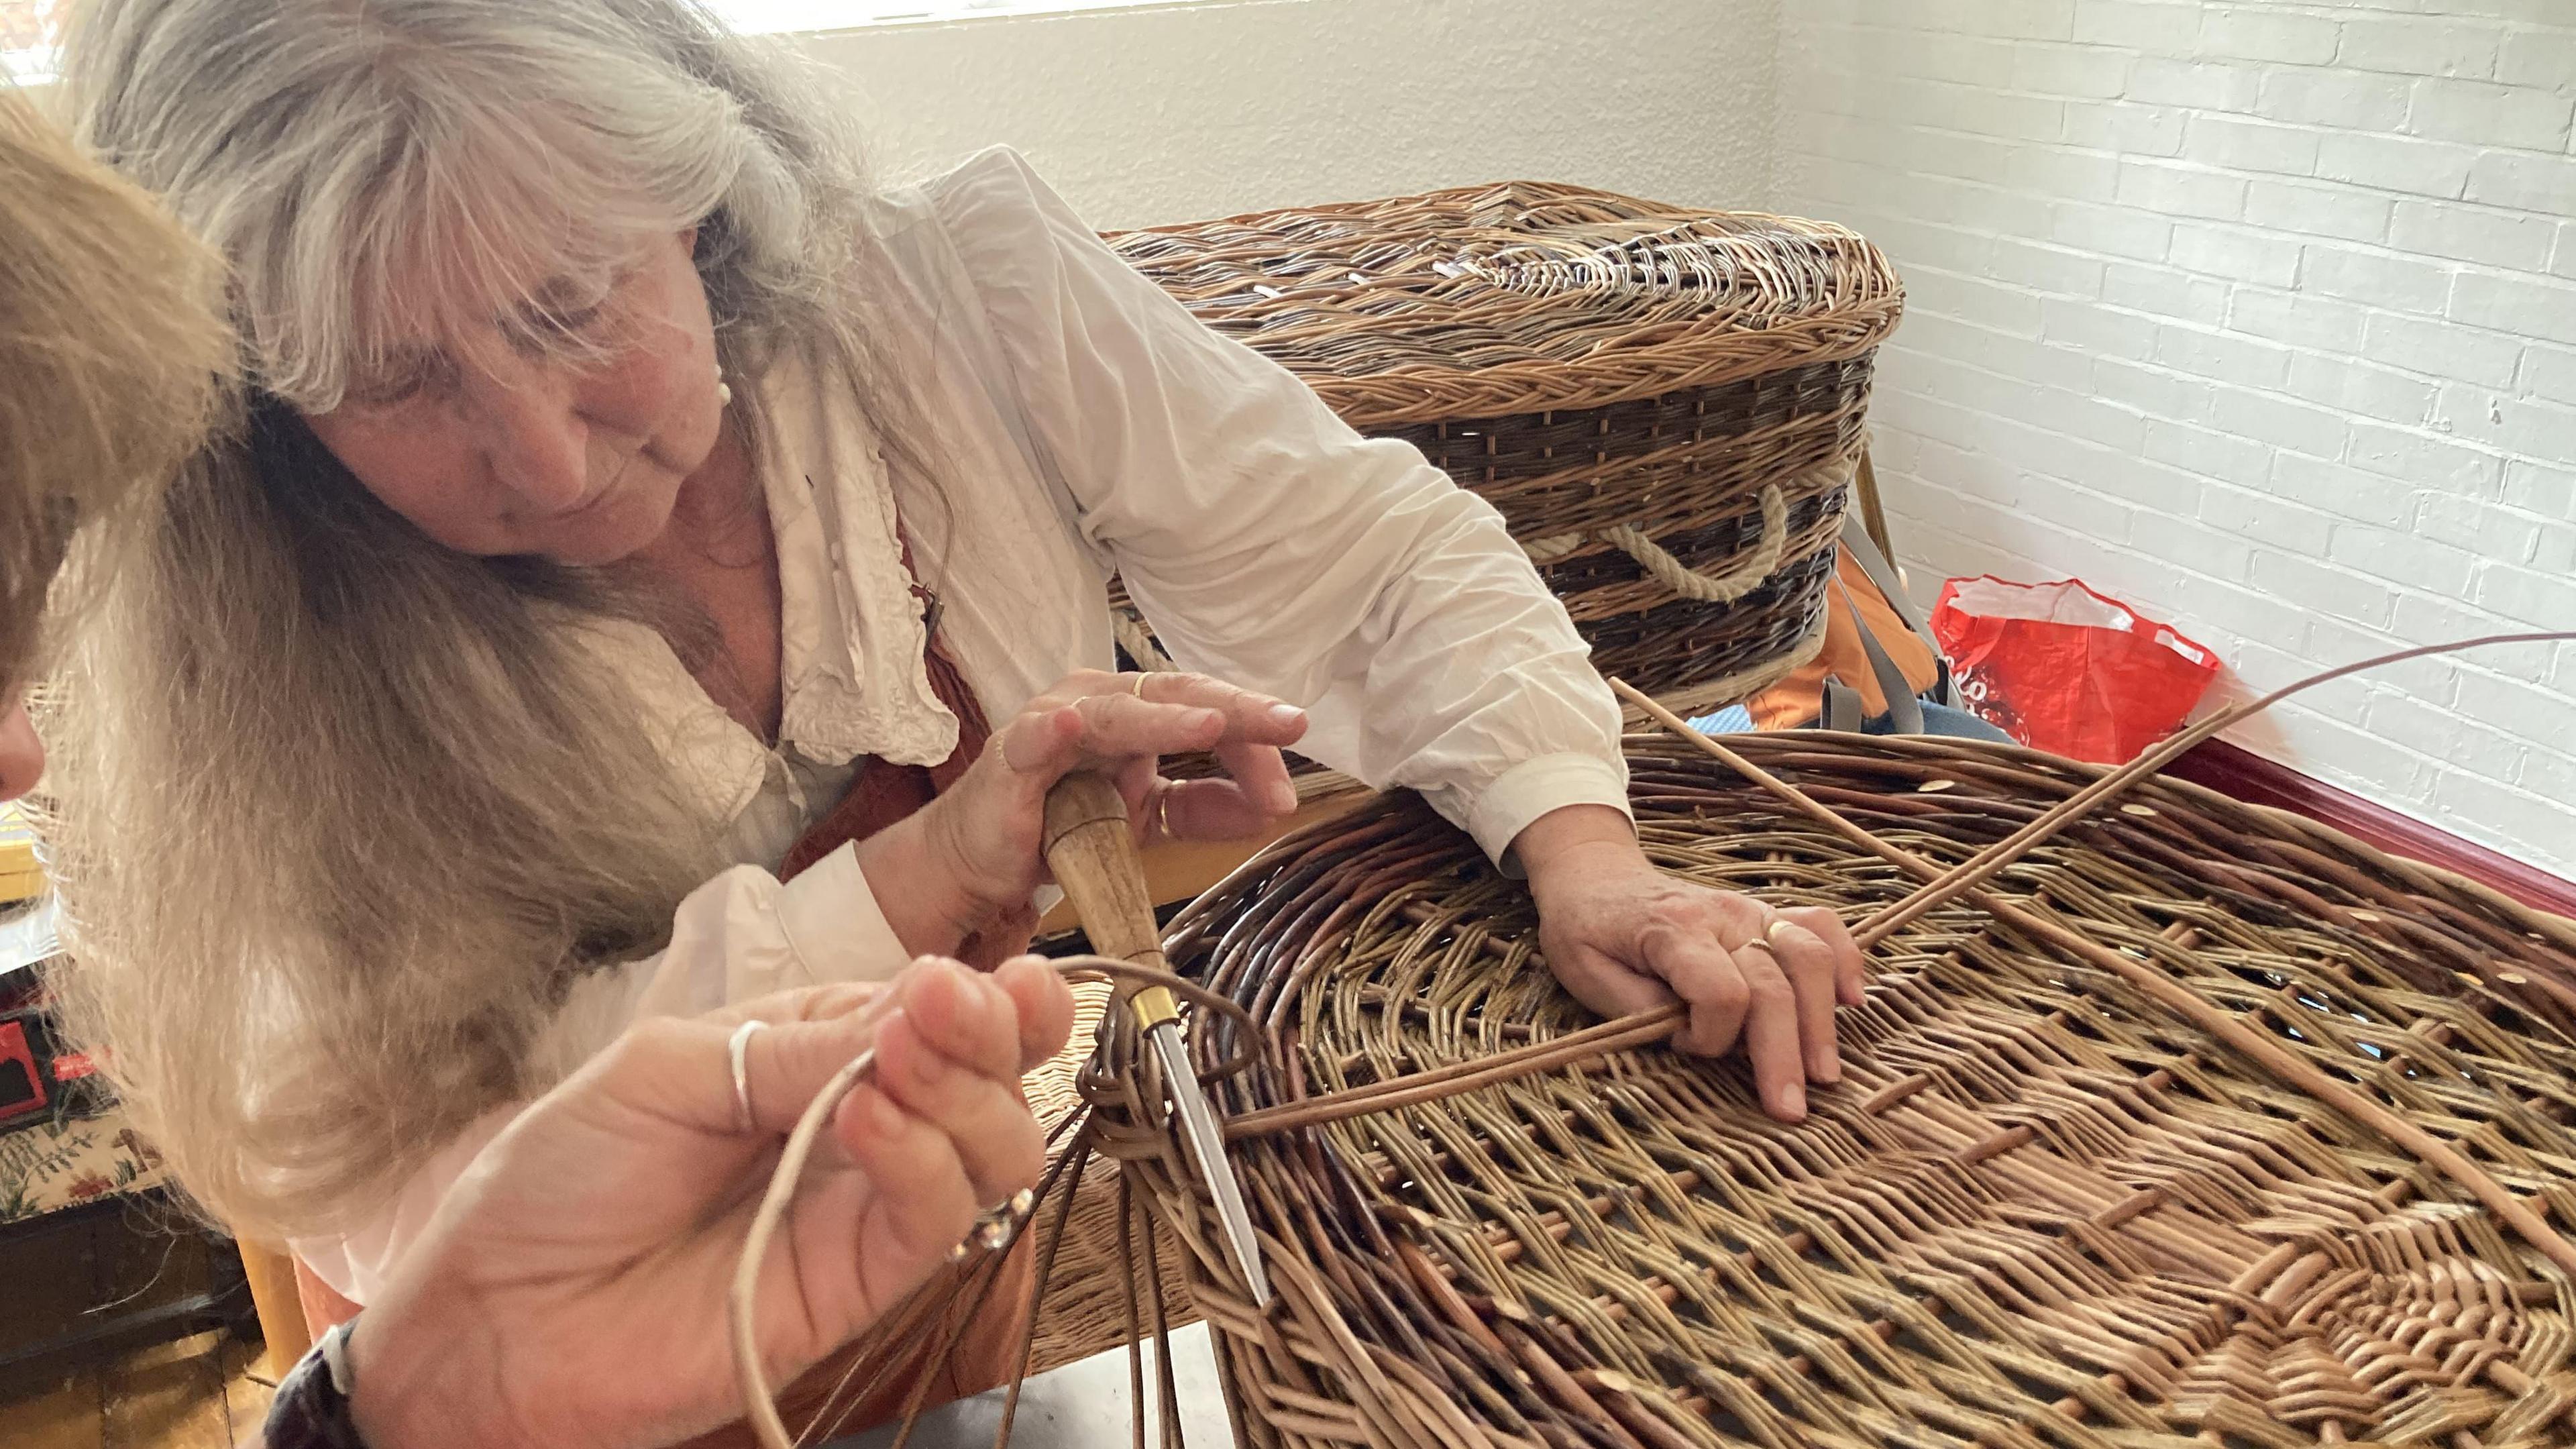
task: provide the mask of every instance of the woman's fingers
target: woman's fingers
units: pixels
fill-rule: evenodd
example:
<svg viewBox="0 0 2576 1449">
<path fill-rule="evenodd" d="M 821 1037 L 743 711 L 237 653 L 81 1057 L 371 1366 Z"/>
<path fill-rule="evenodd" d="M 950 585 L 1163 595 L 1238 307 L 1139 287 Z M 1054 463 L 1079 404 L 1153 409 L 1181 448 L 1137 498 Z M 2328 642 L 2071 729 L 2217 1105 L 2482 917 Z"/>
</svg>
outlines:
<svg viewBox="0 0 2576 1449">
<path fill-rule="evenodd" d="M 1741 1043 L 1766 1112 L 1784 1121 L 1801 1121 L 1807 1112 L 1806 1082 L 1837 1080 L 1840 1066 L 1832 1054 L 1832 978 L 1809 961 L 1793 969 L 1809 983 L 1802 992 L 1789 967 L 1767 943 L 1756 941 L 1729 953 L 1714 936 L 1698 931 L 1670 929 L 1648 933 L 1642 944 L 1655 973 L 1690 1005 L 1690 1020 L 1675 1041 L 1684 1051 L 1719 1056 Z M 1816 1032 L 1808 1019 L 1820 1008 L 1824 1017 L 1822 1031 L 1833 1076 L 1819 1074 L 1809 1048 Z"/>
<path fill-rule="evenodd" d="M 913 966 L 897 988 L 903 1012 L 886 1020 L 877 1033 L 875 1085 L 905 1110 L 949 1134 L 980 1199 L 989 1203 L 1033 1182 L 1044 1166 L 1043 1135 L 1015 1089 L 1021 1070 L 1023 1035 L 1017 998 L 1000 984 L 950 961 L 926 960 Z M 1018 974 L 1021 991 L 1044 1000 L 1044 991 Z"/>
<path fill-rule="evenodd" d="M 1162 799 L 1147 804 L 1149 831 L 1159 831 L 1165 838 L 1188 840 L 1232 840 L 1254 836 L 1266 829 L 1285 811 L 1258 803 L 1259 797 L 1236 780 L 1200 779 L 1161 782 Z M 1293 810 L 1294 791 L 1282 767 L 1277 773 L 1279 786 L 1287 793 Z"/>
<path fill-rule="evenodd" d="M 1757 941 L 1730 954 L 1745 979 L 1743 1046 L 1766 1112 L 1778 1120 L 1802 1121 L 1806 1111 L 1806 1070 L 1800 1040 L 1795 992 L 1774 952 Z"/>
<path fill-rule="evenodd" d="M 1230 717 L 1229 737 L 1282 746 L 1293 744 L 1304 735 L 1309 719 L 1304 711 L 1283 701 L 1200 674 L 1169 672 L 1143 675 L 1129 691 L 1152 703 L 1190 705 L 1218 710 Z"/>
<path fill-rule="evenodd" d="M 992 747 L 1014 774 L 1050 779 L 1074 767 L 1082 758 L 1089 726 L 1086 717 L 1071 703 L 1041 708 L 1033 705 L 998 732 Z"/>
<path fill-rule="evenodd" d="M 1035 1182 L 1045 1165 L 1043 1132 L 1008 1080 L 977 1072 L 928 1046 L 910 1015 L 889 1024 L 880 1036 L 876 1086 L 902 1110 L 930 1124 L 949 1139 L 978 1204 L 992 1204 Z M 879 1184 L 900 1191 L 901 1184 Z"/>
<path fill-rule="evenodd" d="M 836 1118 L 836 1136 L 852 1162 L 876 1187 L 862 1222 L 860 1251 L 863 1275 L 883 1308 L 894 1294 L 909 1290 L 971 1227 L 983 1205 L 952 1136 L 931 1122 L 904 1109 L 888 1091 L 863 1083 L 847 1100 Z"/>
<path fill-rule="evenodd" d="M 1549 961 L 1560 982 L 1586 1007 L 1606 1018 L 1619 1018 L 1665 1007 L 1677 1000 L 1677 993 L 1650 972 L 1632 968 L 1593 946 L 1572 942 L 1554 942 L 1549 945 Z"/>
<path fill-rule="evenodd" d="M 1797 1031 L 1806 1079 L 1820 1083 L 1833 1083 L 1841 1079 L 1835 1021 L 1839 969 L 1832 946 L 1785 916 L 1773 922 L 1766 939 L 1793 991 Z"/>
<path fill-rule="evenodd" d="M 1210 749 L 1222 738 L 1228 719 L 1218 711 L 1193 707 L 1151 705 L 1124 695 L 1094 696 L 1071 703 L 1027 710 L 1001 731 L 999 747 L 1004 761 L 1017 775 L 1051 780 L 1089 760 L 1145 758 Z"/>
<path fill-rule="evenodd" d="M 1862 954 L 1839 915 L 1827 906 L 1797 906 L 1780 911 L 1782 917 L 1825 944 L 1832 957 L 1837 998 L 1844 1006 L 1861 1005 L 1866 972 Z"/>
<path fill-rule="evenodd" d="M 898 978 L 895 996 L 906 1024 L 927 1048 L 968 1071 L 1004 1081 L 1016 1081 L 1020 1074 L 1020 1031 L 1015 1000 L 986 977 L 954 961 L 924 957 Z M 880 1056 L 896 1044 L 889 1039 L 880 1043 Z"/>
<path fill-rule="evenodd" d="M 1227 735 L 1232 722 L 1223 710 L 1190 704 L 1149 702 L 1126 693 L 1087 697 L 1071 705 L 1084 722 L 1084 753 L 1100 758 L 1147 756 L 1210 749 Z"/>
<path fill-rule="evenodd" d="M 755 1131 L 783 1137 L 834 1076 L 873 1042 L 887 1016 L 887 1012 L 862 1010 L 826 1020 L 779 1022 L 752 1033 L 744 1042 L 743 1061 Z M 729 1051 L 721 1049 L 731 1033 L 708 1033 L 708 1043 L 718 1046 L 706 1070 L 713 1083 L 707 1126 L 712 1130 L 738 1130 Z"/>
<path fill-rule="evenodd" d="M 1277 748 L 1297 742 L 1307 729 L 1307 715 L 1292 705 L 1205 676 L 1176 673 L 1116 675 L 1084 671 L 1029 702 L 1022 720 L 1073 709 L 1081 718 L 1089 752 L 1098 756 L 1151 755 L 1238 745 Z M 1014 742 L 1008 756 L 1015 769 L 1029 769 L 1048 742 L 1032 739 Z"/>
<path fill-rule="evenodd" d="M 1059 971 L 1042 957 L 1026 956 L 1004 963 L 989 979 L 1015 1002 L 1019 1027 L 1019 1062 L 1023 1074 L 1056 1055 L 1066 1045 L 1076 1012 L 1073 994 Z"/>
<path fill-rule="evenodd" d="M 1237 741 L 1220 741 L 1214 752 L 1236 790 L 1243 807 L 1259 817 L 1249 829 L 1257 829 L 1271 817 L 1293 813 L 1298 807 L 1298 794 L 1281 751 L 1276 744 L 1259 744 Z M 1250 833 L 1245 829 L 1236 829 L 1233 834 Z M 1202 836 L 1193 838 L 1229 838 Z"/>
<path fill-rule="evenodd" d="M 1701 932 L 1670 926 L 1648 931 L 1641 942 L 1651 971 L 1689 1005 L 1689 1020 L 1675 1041 L 1684 1051 L 1716 1057 L 1732 1049 L 1744 1027 L 1749 1003 L 1747 984 L 1739 966 L 1715 939 Z"/>
</svg>

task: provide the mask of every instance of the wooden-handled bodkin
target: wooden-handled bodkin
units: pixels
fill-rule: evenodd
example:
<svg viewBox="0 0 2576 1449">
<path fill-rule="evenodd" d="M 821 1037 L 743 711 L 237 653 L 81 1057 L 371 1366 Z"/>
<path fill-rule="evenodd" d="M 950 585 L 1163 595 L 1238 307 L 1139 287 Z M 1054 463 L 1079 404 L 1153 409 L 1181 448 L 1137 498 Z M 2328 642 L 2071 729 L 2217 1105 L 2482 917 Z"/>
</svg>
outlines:
<svg viewBox="0 0 2576 1449">
<path fill-rule="evenodd" d="M 1048 865 L 1078 912 L 1096 953 L 1158 971 L 1167 969 L 1150 894 L 1123 797 L 1107 778 L 1086 770 L 1066 776 L 1049 793 L 1042 836 Z M 1216 1203 L 1229 1255 L 1258 1307 L 1268 1304 L 1270 1293 L 1240 1186 L 1224 1153 L 1222 1136 L 1212 1107 L 1188 1059 L 1182 1036 L 1177 1002 L 1170 989 L 1156 984 L 1127 997 L 1127 1005 L 1161 1067 L 1187 1150 Z"/>
<path fill-rule="evenodd" d="M 1057 881 L 1073 904 L 1096 954 L 1158 968 L 1166 968 L 1150 894 L 1123 797 L 1107 778 L 1090 770 L 1065 776 L 1051 791 L 1045 805 L 1044 854 Z"/>
</svg>

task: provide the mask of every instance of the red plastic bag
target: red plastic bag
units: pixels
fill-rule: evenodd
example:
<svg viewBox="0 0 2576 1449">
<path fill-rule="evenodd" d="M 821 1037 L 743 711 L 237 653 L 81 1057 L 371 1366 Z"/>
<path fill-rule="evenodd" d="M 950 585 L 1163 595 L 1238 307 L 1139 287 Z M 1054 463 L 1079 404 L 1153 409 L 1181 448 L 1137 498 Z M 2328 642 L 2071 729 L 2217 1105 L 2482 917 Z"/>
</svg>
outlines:
<svg viewBox="0 0 2576 1449">
<path fill-rule="evenodd" d="M 1946 581 L 1930 625 L 1953 666 L 1962 698 L 1973 711 L 2030 746 L 2092 763 L 2123 764 L 2181 725 L 2219 672 L 2220 662 L 2208 648 L 2073 579 L 2034 585 L 2012 583 L 1990 576 Z"/>
</svg>

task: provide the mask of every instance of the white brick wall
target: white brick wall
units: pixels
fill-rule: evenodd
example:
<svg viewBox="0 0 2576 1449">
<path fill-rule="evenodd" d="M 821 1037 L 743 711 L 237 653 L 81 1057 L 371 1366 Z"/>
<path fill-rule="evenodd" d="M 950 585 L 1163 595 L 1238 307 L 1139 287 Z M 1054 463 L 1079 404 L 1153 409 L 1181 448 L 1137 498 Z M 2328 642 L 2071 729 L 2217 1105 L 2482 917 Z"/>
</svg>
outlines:
<svg viewBox="0 0 2576 1449">
<path fill-rule="evenodd" d="M 2075 575 L 2180 624 L 2234 666 L 2215 703 L 2391 647 L 2576 623 L 2576 0 L 1812 0 L 1781 12 L 1781 209 L 1846 220 L 1878 239 L 1908 277 L 1910 317 L 1884 356 L 1874 421 L 1880 477 L 1919 583 L 1986 570 L 2026 580 Z M 2240 743 L 2471 838 L 2576 877 L 2576 646 L 2526 646 L 2405 668 L 2320 692 L 2240 731 Z"/>
</svg>

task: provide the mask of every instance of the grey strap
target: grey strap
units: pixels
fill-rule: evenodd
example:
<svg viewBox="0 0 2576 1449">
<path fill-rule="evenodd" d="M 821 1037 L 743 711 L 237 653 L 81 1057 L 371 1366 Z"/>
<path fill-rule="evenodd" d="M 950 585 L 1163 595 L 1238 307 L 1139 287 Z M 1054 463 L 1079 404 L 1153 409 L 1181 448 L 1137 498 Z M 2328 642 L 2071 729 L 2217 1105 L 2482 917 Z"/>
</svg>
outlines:
<svg viewBox="0 0 2576 1449">
<path fill-rule="evenodd" d="M 1897 571 L 1871 538 L 1856 510 L 1846 510 L 1841 530 L 1841 543 L 1849 550 L 1901 620 L 1915 633 L 1929 637 L 1926 621 L 1916 613 L 1905 592 Z"/>
<path fill-rule="evenodd" d="M 1929 647 L 1941 665 L 1940 678 L 1933 691 L 1940 703 L 1956 707 L 1959 703 L 1944 655 L 1926 620 L 1911 603 L 1895 568 L 1869 535 L 1857 510 L 1847 510 L 1841 530 L 1841 544 L 1848 550 L 1900 620 Z M 1874 668 L 1878 668 L 1881 651 L 1865 625 L 1862 630 L 1870 651 Z"/>
<path fill-rule="evenodd" d="M 1920 736 L 1924 731 L 1924 716 L 1913 686 L 1861 616 L 1848 590 L 1837 579 L 1835 586 L 1852 618 L 1874 675 L 1882 690 L 1894 733 Z"/>
<path fill-rule="evenodd" d="M 1857 732 L 1864 721 L 1863 701 L 1857 691 L 1842 682 L 1838 676 L 1828 676 L 1823 684 L 1818 727 L 1828 730 L 1844 732 Z"/>
</svg>

